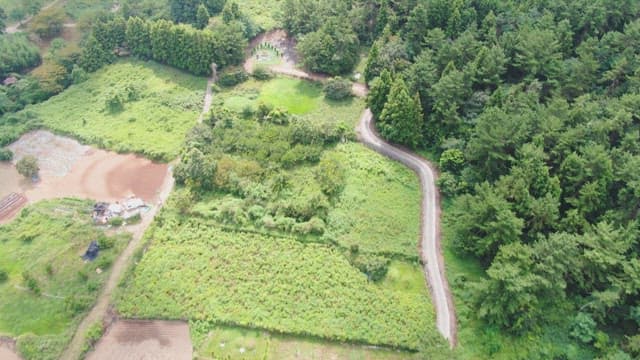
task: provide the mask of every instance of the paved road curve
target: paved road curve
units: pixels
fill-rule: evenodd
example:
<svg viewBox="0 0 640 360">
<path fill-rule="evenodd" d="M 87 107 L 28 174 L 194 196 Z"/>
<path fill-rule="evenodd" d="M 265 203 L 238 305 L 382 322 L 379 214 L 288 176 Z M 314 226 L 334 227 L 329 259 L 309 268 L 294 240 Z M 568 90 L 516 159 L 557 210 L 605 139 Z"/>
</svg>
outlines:
<svg viewBox="0 0 640 360">
<path fill-rule="evenodd" d="M 452 348 L 456 342 L 456 321 L 451 297 L 444 272 L 444 263 L 441 252 L 439 226 L 439 216 L 440 212 L 438 194 L 435 184 L 435 176 L 430 164 L 425 160 L 407 151 L 391 145 L 387 143 L 379 137 L 374 129 L 373 118 L 371 111 L 366 109 L 357 128 L 358 137 L 363 143 L 377 152 L 402 163 L 416 172 L 420 179 L 422 191 L 421 247 L 421 256 L 436 310 L 438 331 L 448 340 Z"/>
</svg>

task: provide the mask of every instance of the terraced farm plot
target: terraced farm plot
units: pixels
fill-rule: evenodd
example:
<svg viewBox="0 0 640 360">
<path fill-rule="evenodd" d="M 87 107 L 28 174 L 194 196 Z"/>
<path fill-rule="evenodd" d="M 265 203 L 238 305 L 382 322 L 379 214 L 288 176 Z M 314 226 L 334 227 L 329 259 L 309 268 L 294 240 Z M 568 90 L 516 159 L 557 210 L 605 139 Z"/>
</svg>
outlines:
<svg viewBox="0 0 640 360">
<path fill-rule="evenodd" d="M 135 152 L 152 159 L 168 161 L 176 157 L 180 146 L 188 130 L 196 123 L 202 104 L 206 80 L 152 62 L 132 61 L 123 61 L 113 65 L 107 66 L 92 74 L 89 80 L 81 84 L 72 86 L 67 90 L 43 103 L 30 107 L 26 110 L 35 113 L 45 126 L 57 132 L 71 135 L 85 142 L 120 152 Z"/>
<path fill-rule="evenodd" d="M 150 250 L 145 254 L 118 300 L 117 310 L 125 317 L 148 318 L 190 319 L 210 322 L 214 324 L 233 324 L 261 328 L 284 333 L 307 335 L 342 341 L 348 341 L 390 346 L 416 350 L 425 347 L 446 346 L 434 326 L 434 313 L 426 288 L 415 291 L 399 291 L 367 281 L 366 276 L 353 267 L 341 253 L 327 246 L 314 244 L 304 244 L 294 240 L 237 232 L 226 232 L 197 219 L 177 219 L 168 215 L 153 235 L 154 243 Z"/>
</svg>

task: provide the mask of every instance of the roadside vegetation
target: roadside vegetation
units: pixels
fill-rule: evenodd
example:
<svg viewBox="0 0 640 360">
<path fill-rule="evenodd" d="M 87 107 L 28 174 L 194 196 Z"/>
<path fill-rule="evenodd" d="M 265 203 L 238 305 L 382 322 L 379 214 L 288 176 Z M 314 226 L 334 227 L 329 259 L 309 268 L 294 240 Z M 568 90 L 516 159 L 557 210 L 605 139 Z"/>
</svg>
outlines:
<svg viewBox="0 0 640 360">
<path fill-rule="evenodd" d="M 106 235 L 91 224 L 91 203 L 86 201 L 65 199 L 38 203 L 24 209 L 18 218 L 6 225 L 0 225 L 0 322 L 0 334 L 17 337 L 20 354 L 26 359 L 56 359 L 69 341 L 79 320 L 92 305 L 108 276 L 110 265 L 128 241 L 128 235 Z M 84 262 L 80 257 L 94 239 L 102 249 L 95 262 Z"/>
</svg>

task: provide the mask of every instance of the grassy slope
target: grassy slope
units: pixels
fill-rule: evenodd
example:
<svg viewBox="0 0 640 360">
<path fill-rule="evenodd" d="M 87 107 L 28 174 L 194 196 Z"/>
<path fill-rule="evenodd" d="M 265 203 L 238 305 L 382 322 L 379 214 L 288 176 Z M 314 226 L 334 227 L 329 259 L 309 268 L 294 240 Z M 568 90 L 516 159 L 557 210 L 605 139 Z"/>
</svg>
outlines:
<svg viewBox="0 0 640 360">
<path fill-rule="evenodd" d="M 77 20 L 84 15 L 94 13 L 101 11 L 110 11 L 114 5 L 118 1 L 110 0 L 66 0 L 64 4 L 64 9 L 72 18 Z"/>
<path fill-rule="evenodd" d="M 167 160 L 175 158 L 186 133 L 195 123 L 200 110 L 206 80 L 152 62 L 124 61 L 103 68 L 92 75 L 89 80 L 81 84 L 72 86 L 67 90 L 43 103 L 26 108 L 39 115 L 44 125 L 58 132 L 69 134 L 83 141 L 121 152 L 134 152 L 143 154 L 151 158 Z M 139 87 L 139 100 L 128 101 L 122 111 L 114 112 L 107 110 L 105 102 L 109 95 L 115 92 L 123 93 L 125 86 Z"/>
<path fill-rule="evenodd" d="M 77 320 L 83 315 L 84 311 L 72 311 L 67 306 L 68 298 L 82 299 L 87 306 L 94 301 L 100 288 L 109 275 L 108 271 L 98 274 L 94 271 L 98 267 L 107 270 L 110 263 L 127 241 L 127 237 L 118 237 L 114 248 L 102 251 L 96 262 L 86 264 L 79 258 L 91 241 L 95 240 L 100 232 L 90 224 L 90 203 L 85 201 L 67 199 L 39 203 L 24 210 L 23 215 L 7 225 L 0 226 L 0 269 L 7 271 L 9 279 L 0 285 L 0 334 L 15 336 L 31 333 L 40 336 L 52 335 L 61 339 L 60 343 L 64 346 Z M 36 279 L 42 292 L 62 298 L 52 298 L 21 289 L 27 287 L 22 276 L 26 271 Z M 79 271 L 87 275 L 86 280 L 79 276 Z M 46 349 L 52 353 L 63 349 Z M 47 271 L 48 265 L 52 270 L 52 274 Z"/>
</svg>

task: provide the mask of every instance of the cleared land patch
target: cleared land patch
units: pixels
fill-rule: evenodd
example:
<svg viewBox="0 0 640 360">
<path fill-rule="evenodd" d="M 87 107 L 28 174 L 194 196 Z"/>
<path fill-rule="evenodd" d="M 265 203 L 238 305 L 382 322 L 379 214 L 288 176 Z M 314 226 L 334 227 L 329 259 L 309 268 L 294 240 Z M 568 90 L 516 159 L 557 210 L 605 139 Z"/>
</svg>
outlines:
<svg viewBox="0 0 640 360">
<path fill-rule="evenodd" d="M 69 197 L 77 197 L 110 202 L 118 201 L 130 195 L 135 195 L 150 203 L 154 203 L 157 197 L 157 192 L 168 173 L 168 165 L 155 163 L 149 160 L 133 155 L 122 155 L 85 146 L 72 139 L 55 135 L 49 132 L 40 130 L 26 134 L 8 147 L 15 153 L 14 163 L 27 154 L 37 158 L 40 168 L 40 181 L 35 183 L 20 176 L 13 165 L 0 163 L 0 198 L 14 192 L 24 194 L 31 203 L 45 199 Z M 11 217 L 0 218 L 0 221 L 6 221 Z"/>
<path fill-rule="evenodd" d="M 192 347 L 187 323 L 174 321 L 143 321 L 127 320 L 116 322 L 97 344 L 95 350 L 87 356 L 87 360 L 136 359 L 192 360 Z"/>
<path fill-rule="evenodd" d="M 152 159 L 168 161 L 176 157 L 181 144 L 187 132 L 195 123 L 201 108 L 206 79 L 193 76 L 152 62 L 124 61 L 103 68 L 91 75 L 90 79 L 78 85 L 74 85 L 62 93 L 43 103 L 29 107 L 26 111 L 34 112 L 45 126 L 62 133 L 69 134 L 85 142 L 119 152 L 135 152 Z"/>
<path fill-rule="evenodd" d="M 266 359 L 293 360 L 301 359 L 310 360 L 340 359 L 361 360 L 395 360 L 420 359 L 420 354 L 415 354 L 363 345 L 340 344 L 317 339 L 297 337 L 271 333 L 253 329 L 223 326 L 208 327 L 200 328 L 197 323 L 192 323 L 191 327 L 196 349 L 194 355 L 194 359 L 202 360 L 211 359 L 229 359 L 262 360 Z"/>
<path fill-rule="evenodd" d="M 346 248 L 357 246 L 361 251 L 397 255 L 417 261 L 418 257 L 418 245 L 420 230 L 420 187 L 415 174 L 406 168 L 377 154 L 360 144 L 348 143 L 339 145 L 333 151 L 341 155 L 346 163 L 346 185 L 335 206 L 330 209 L 327 222 L 329 234 L 342 246 Z"/>
<path fill-rule="evenodd" d="M 40 202 L 23 210 L 20 216 L 11 223 L 0 226 L 0 269 L 8 276 L 0 285 L 0 333 L 18 338 L 18 348 L 25 359 L 52 359 L 58 356 L 70 338 L 78 321 L 95 300 L 100 289 L 108 276 L 111 263 L 128 241 L 130 235 L 105 236 L 102 231 L 92 226 L 90 214 L 91 202 L 65 198 L 61 200 Z M 103 248 L 95 262 L 86 263 L 80 258 L 90 243 L 97 239 Z"/>
</svg>

